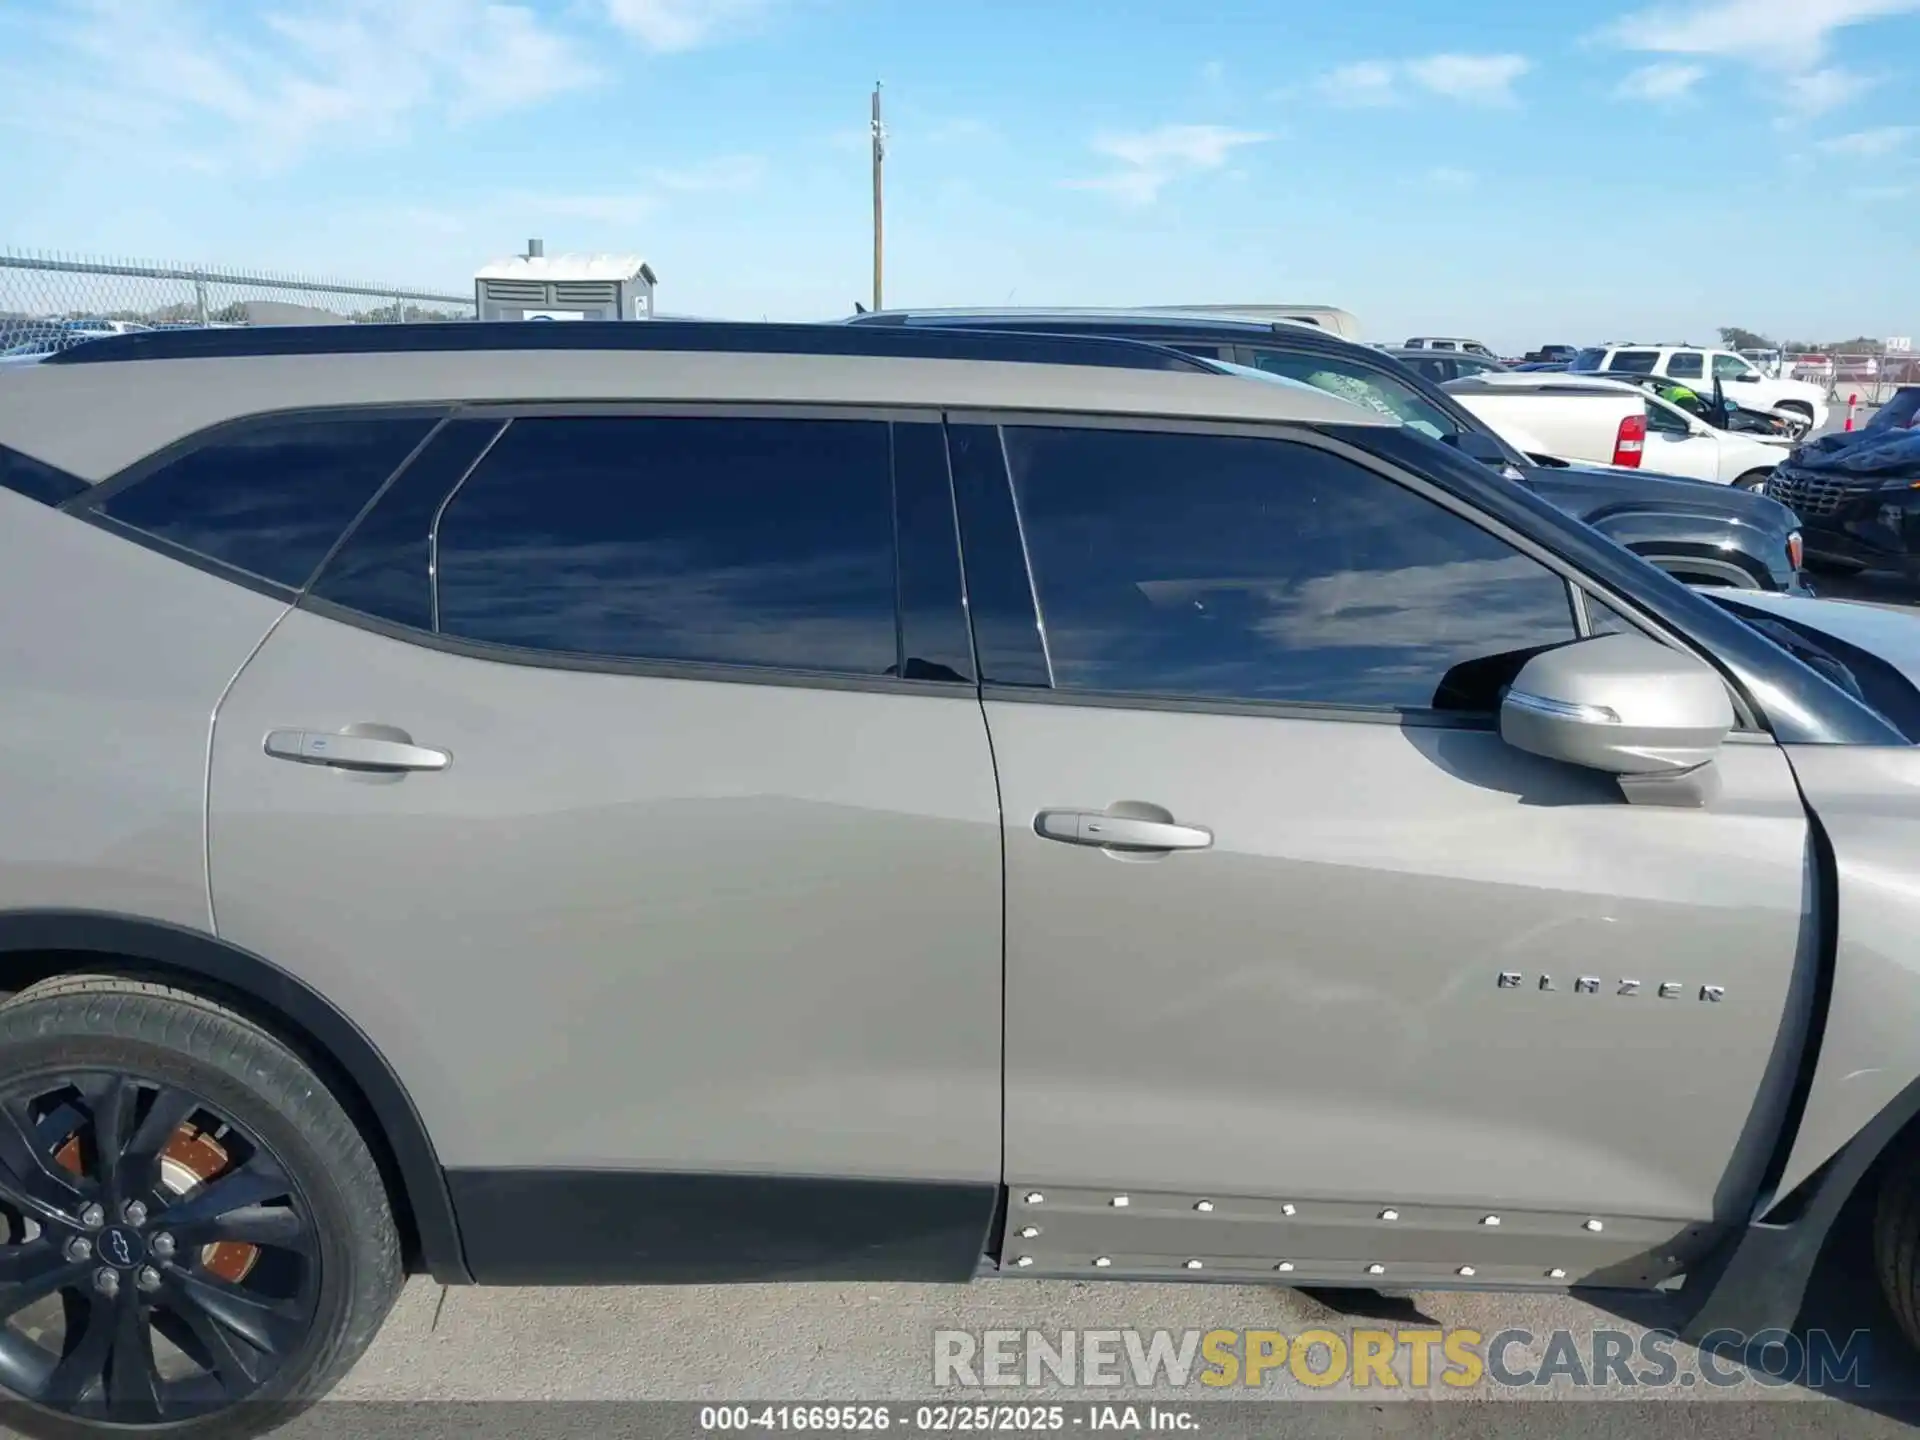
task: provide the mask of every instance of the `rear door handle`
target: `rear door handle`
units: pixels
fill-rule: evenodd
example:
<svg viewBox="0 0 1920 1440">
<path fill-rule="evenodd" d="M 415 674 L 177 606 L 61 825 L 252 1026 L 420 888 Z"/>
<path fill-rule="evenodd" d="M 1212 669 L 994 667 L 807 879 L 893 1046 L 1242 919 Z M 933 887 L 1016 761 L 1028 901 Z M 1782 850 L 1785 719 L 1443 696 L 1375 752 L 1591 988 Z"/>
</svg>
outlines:
<svg viewBox="0 0 1920 1440">
<path fill-rule="evenodd" d="M 1052 809 L 1039 812 L 1034 821 L 1035 832 L 1045 839 L 1089 846 L 1161 851 L 1206 849 L 1213 845 L 1213 833 L 1206 828 L 1095 811 Z"/>
<path fill-rule="evenodd" d="M 447 768 L 451 758 L 450 753 L 398 740 L 362 735 L 283 729 L 269 732 L 264 747 L 268 756 L 305 763 L 355 769 L 391 771 L 435 771 Z"/>
</svg>

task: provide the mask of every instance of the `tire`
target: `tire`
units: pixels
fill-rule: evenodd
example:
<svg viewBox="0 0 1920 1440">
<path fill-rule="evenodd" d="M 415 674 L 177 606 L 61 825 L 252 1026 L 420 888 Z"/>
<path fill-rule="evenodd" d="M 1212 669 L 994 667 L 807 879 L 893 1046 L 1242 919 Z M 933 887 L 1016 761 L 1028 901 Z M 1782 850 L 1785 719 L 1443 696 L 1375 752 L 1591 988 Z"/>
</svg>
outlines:
<svg viewBox="0 0 1920 1440">
<path fill-rule="evenodd" d="M 1739 476 L 1732 482 L 1734 487 L 1757 493 L 1762 492 L 1772 470 L 1755 470 Z"/>
<path fill-rule="evenodd" d="M 366 1141 L 308 1064 L 268 1032 L 205 997 L 155 983 L 89 974 L 49 980 L 0 1003 L 0 1213 L 7 1218 L 0 1267 L 0 1418 L 19 1431 L 58 1439 L 149 1433 L 189 1440 L 237 1440 L 277 1426 L 323 1395 L 351 1368 L 377 1332 L 403 1284 L 399 1240 L 384 1185 Z M 61 1322 L 57 1345 L 12 1322 L 47 1306 Z"/>
<path fill-rule="evenodd" d="M 1873 1222 L 1873 1244 L 1875 1268 L 1885 1297 L 1910 1345 L 1920 1349 L 1920 1150 L 1914 1150 L 1888 1170 L 1881 1181 Z"/>
</svg>

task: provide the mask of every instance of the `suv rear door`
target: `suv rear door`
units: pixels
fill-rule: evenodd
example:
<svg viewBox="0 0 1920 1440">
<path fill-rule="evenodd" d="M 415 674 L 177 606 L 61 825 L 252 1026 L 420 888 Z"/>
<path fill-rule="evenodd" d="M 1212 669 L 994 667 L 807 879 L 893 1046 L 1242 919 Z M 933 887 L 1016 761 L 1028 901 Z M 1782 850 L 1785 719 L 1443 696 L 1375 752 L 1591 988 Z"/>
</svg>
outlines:
<svg viewBox="0 0 1920 1440">
<path fill-rule="evenodd" d="M 1000 844 L 994 775 L 972 673 L 941 427 L 936 417 L 743 410 L 594 413 L 515 412 L 454 418 L 383 494 L 233 684 L 213 733 L 209 851 L 219 933 L 299 973 L 343 1007 L 396 1067 L 446 1165 L 476 1278 L 722 1278 L 776 1273 L 961 1279 L 974 1270 L 1000 1173 L 1001 1031 Z"/>
<path fill-rule="evenodd" d="M 981 638 L 986 707 L 1004 798 L 1007 890 L 1007 1258 L 1038 1273 L 1216 1273 L 1352 1284 L 1455 1278 L 1524 1286 L 1602 1275 L 1637 1284 L 1723 1218 L 1757 1158 L 1744 1144 L 1754 1095 L 1763 1089 L 1800 943 L 1807 827 L 1785 759 L 1765 737 L 1725 747 L 1725 794 L 1706 811 L 1628 805 L 1610 778 L 1540 760 L 1503 745 L 1491 715 L 1500 687 L 1529 653 L 1575 638 L 1566 584 L 1542 562 L 1409 483 L 1295 435 L 1025 418 L 952 430 L 972 596 L 1003 596 Z M 1713 1084 L 1699 1083 L 1699 1055 L 1714 1055 Z"/>
</svg>

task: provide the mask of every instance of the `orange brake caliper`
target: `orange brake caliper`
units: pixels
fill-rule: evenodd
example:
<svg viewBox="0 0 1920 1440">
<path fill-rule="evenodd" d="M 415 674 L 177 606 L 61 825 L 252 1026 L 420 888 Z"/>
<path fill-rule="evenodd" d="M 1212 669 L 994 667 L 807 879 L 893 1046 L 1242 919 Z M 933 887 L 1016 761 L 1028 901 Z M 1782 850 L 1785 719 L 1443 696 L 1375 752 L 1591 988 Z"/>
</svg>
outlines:
<svg viewBox="0 0 1920 1440">
<path fill-rule="evenodd" d="M 180 1197 L 222 1174 L 231 1160 L 226 1150 L 207 1132 L 184 1122 L 174 1133 L 161 1153 L 161 1187 Z M 202 1248 L 201 1261 L 203 1269 L 230 1283 L 239 1283 L 251 1271 L 259 1256 L 259 1247 L 240 1241 L 217 1241 Z M 53 1153 L 56 1162 L 74 1175 L 84 1175 L 83 1157 L 77 1134 Z M 164 1222 L 156 1217 L 155 1229 L 162 1228 Z"/>
</svg>

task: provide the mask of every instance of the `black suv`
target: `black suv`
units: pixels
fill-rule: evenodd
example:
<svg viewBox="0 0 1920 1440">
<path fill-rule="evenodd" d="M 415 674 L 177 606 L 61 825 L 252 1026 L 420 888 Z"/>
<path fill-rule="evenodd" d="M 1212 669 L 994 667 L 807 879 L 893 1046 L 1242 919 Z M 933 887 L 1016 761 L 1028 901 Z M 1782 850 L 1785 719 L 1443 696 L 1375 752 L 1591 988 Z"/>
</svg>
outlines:
<svg viewBox="0 0 1920 1440">
<path fill-rule="evenodd" d="M 1691 479 L 1574 465 L 1546 456 L 1521 454 L 1441 388 L 1382 350 L 1291 323 L 1153 311 L 1152 310 L 895 310 L 861 313 L 845 323 L 858 325 L 981 329 L 1029 333 L 1094 334 L 1153 343 L 1202 358 L 1307 383 L 1367 407 L 1393 413 L 1403 424 L 1506 472 L 1548 501 L 1688 583 L 1811 594 L 1802 570 L 1798 516 L 1784 504 L 1764 496 Z"/>
</svg>

